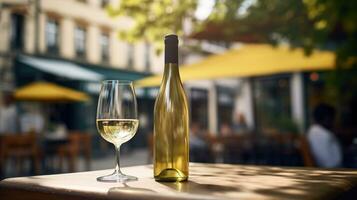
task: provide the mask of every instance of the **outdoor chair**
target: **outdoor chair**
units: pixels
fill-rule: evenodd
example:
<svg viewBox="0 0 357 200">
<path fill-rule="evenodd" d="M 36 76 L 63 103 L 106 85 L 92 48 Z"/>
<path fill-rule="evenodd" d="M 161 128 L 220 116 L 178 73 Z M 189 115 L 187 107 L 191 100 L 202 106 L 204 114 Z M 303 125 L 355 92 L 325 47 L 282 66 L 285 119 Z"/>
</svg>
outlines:
<svg viewBox="0 0 357 200">
<path fill-rule="evenodd" d="M 41 153 L 37 143 L 37 138 L 35 133 L 28 133 L 22 135 L 18 134 L 14 135 L 5 135 L 1 136 L 0 145 L 0 163 L 2 172 L 0 173 L 3 174 L 3 170 L 5 170 L 9 159 L 12 159 L 16 161 L 16 171 L 19 176 L 24 170 L 24 162 L 27 158 L 31 161 L 32 165 L 32 169 L 34 174 L 40 174 L 40 161 Z"/>
<path fill-rule="evenodd" d="M 57 153 L 59 160 L 61 170 L 63 170 L 63 161 L 66 160 L 68 164 L 68 171 L 73 172 L 76 170 L 76 164 L 78 160 L 78 157 L 82 155 L 85 157 L 85 163 L 88 171 L 89 169 L 90 171 L 91 151 L 91 137 L 88 133 L 80 132 L 76 132 L 78 131 L 69 133 L 68 138 L 68 143 L 62 145 L 58 148 Z"/>
<path fill-rule="evenodd" d="M 316 167 L 315 161 L 311 152 L 310 146 L 305 136 L 301 136 L 299 139 L 299 145 L 301 154 L 303 158 L 305 168 L 306 167 Z"/>
</svg>

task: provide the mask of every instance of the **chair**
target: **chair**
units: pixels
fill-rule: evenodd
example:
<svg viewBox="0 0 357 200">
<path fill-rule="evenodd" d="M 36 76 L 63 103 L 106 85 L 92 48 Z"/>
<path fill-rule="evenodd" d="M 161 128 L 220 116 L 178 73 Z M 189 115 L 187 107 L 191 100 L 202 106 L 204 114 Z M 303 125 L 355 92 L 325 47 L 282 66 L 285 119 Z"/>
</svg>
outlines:
<svg viewBox="0 0 357 200">
<path fill-rule="evenodd" d="M 37 144 L 37 138 L 35 133 L 28 133 L 23 135 L 17 134 L 19 135 L 5 135 L 1 136 L 0 145 L 0 163 L 1 167 L 5 167 L 9 158 L 15 159 L 17 163 L 17 174 L 20 174 L 23 170 L 23 161 L 28 158 L 32 161 L 33 167 L 33 173 L 38 174 L 40 173 L 40 160 L 41 154 Z M 3 169 L 1 169 L 1 170 L 3 174 Z"/>
<path fill-rule="evenodd" d="M 311 152 L 310 146 L 305 136 L 301 136 L 299 140 L 300 151 L 303 158 L 304 164 L 307 167 L 316 167 L 316 165 L 315 161 Z"/>
<path fill-rule="evenodd" d="M 87 133 L 75 131 L 70 133 L 69 134 L 68 138 L 69 142 L 66 144 L 60 146 L 57 151 L 57 155 L 59 156 L 59 160 L 61 169 L 63 169 L 63 160 L 66 159 L 68 164 L 68 168 L 70 172 L 74 172 L 76 169 L 76 165 L 77 159 L 80 155 L 84 155 L 87 168 L 87 170 L 90 170 L 91 152 L 91 136 Z"/>
</svg>

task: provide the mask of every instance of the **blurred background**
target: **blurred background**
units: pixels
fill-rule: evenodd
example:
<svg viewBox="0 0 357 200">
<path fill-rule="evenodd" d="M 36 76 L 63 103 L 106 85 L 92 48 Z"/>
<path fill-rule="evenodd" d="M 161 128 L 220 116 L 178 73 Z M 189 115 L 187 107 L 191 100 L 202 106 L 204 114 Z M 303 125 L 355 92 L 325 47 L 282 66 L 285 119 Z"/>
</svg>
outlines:
<svg viewBox="0 0 357 200">
<path fill-rule="evenodd" d="M 293 0 L 289 1 L 277 0 L 155 0 L 0 0 L 0 178 L 113 168 L 114 162 L 114 147 L 99 136 L 95 124 L 96 107 L 101 81 L 107 79 L 122 79 L 135 81 L 139 110 L 140 127 L 135 137 L 124 145 L 121 153 L 123 166 L 127 166 L 152 163 L 152 151 L 153 109 L 164 66 L 163 53 L 163 36 L 170 33 L 177 33 L 180 38 L 180 71 L 190 106 L 190 162 L 228 163 L 257 165 L 357 168 L 357 162 L 357 11 L 357 2 L 352 0 Z"/>
</svg>

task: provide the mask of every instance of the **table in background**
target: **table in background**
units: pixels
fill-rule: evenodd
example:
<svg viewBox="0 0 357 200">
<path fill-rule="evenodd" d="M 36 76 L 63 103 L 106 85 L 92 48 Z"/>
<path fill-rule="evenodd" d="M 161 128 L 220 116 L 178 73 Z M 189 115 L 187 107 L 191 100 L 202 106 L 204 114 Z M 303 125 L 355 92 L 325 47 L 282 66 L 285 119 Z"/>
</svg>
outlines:
<svg viewBox="0 0 357 200">
<path fill-rule="evenodd" d="M 96 177 L 111 173 L 113 170 L 106 170 L 54 175 L 27 177 L 13 178 L 6 179 L 0 182 L 0 195 L 2 199 L 9 199 L 13 200 L 20 199 L 111 199 L 337 199 L 352 199 L 356 197 L 357 181 L 357 170 L 325 170 L 314 168 L 291 168 L 256 166 L 235 165 L 223 164 L 205 164 L 191 163 L 190 168 L 190 177 L 188 182 L 176 183 L 155 182 L 152 176 L 152 166 L 147 165 L 124 168 L 122 172 L 139 177 L 139 181 L 129 182 L 124 184 L 120 183 L 102 183 L 96 181 Z"/>
</svg>

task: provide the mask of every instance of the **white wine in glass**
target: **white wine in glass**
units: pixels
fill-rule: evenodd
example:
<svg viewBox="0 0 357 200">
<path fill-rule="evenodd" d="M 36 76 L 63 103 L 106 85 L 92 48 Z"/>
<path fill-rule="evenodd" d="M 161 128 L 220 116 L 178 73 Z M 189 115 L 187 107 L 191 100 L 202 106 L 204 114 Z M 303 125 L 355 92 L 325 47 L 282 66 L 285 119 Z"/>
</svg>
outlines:
<svg viewBox="0 0 357 200">
<path fill-rule="evenodd" d="M 125 182 L 137 180 L 136 177 L 123 174 L 120 169 L 120 146 L 131 139 L 137 131 L 139 125 L 139 121 L 137 118 L 137 103 L 132 81 L 116 80 L 107 80 L 103 81 L 98 101 L 96 125 L 99 133 L 105 140 L 113 144 L 116 150 L 116 166 L 114 172 L 109 175 L 98 177 L 97 180 L 103 182 Z"/>
<path fill-rule="evenodd" d="M 104 139 L 109 142 L 115 144 L 121 144 L 126 142 L 130 140 L 135 134 L 137 130 L 139 123 L 140 122 L 136 119 L 98 119 L 97 122 L 97 127 L 99 132 Z"/>
</svg>

